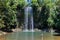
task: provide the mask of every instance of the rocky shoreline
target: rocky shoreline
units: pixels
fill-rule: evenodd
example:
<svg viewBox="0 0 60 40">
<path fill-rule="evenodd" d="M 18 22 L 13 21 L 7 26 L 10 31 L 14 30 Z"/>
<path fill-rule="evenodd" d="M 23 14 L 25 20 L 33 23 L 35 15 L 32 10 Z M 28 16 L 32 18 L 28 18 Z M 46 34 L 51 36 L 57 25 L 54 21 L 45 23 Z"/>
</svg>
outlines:
<svg viewBox="0 0 60 40">
<path fill-rule="evenodd" d="M 22 31 L 22 29 L 16 28 L 17 29 L 12 29 L 13 32 L 6 32 L 0 31 L 0 36 L 4 35 L 15 32 L 20 31 Z"/>
</svg>

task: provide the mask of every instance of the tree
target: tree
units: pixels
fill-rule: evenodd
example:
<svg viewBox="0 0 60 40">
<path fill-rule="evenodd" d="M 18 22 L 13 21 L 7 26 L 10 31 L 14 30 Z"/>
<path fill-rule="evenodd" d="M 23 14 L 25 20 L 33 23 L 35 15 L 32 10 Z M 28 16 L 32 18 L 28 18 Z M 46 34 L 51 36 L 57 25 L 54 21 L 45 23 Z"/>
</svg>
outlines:
<svg viewBox="0 0 60 40">
<path fill-rule="evenodd" d="M 56 17 L 54 21 L 55 21 L 55 28 L 59 30 L 60 30 L 60 0 L 58 0 L 56 3 L 56 7 L 55 11 L 56 13 Z"/>
<path fill-rule="evenodd" d="M 17 22 L 16 13 L 18 12 L 16 10 L 18 2 L 15 0 L 14 1 L 10 0 L 4 0 L 2 1 L 0 0 L 0 4 L 1 2 L 0 7 L 1 8 L 0 11 L 1 11 L 0 14 L 2 18 L 1 20 L 4 22 L 2 26 L 5 25 L 4 27 L 10 28 L 10 25 L 14 25 L 15 22 Z M 4 15 L 1 15 L 2 14 Z"/>
</svg>

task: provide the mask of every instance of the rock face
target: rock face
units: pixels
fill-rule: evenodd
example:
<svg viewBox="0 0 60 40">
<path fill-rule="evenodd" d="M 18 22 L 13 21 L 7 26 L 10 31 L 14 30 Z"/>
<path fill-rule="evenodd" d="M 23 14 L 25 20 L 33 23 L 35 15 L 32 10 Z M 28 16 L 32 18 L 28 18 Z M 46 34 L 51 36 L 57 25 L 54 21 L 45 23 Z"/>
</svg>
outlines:
<svg viewBox="0 0 60 40">
<path fill-rule="evenodd" d="M 8 33 L 1 31 L 0 32 L 0 36 L 6 35 Z"/>
</svg>

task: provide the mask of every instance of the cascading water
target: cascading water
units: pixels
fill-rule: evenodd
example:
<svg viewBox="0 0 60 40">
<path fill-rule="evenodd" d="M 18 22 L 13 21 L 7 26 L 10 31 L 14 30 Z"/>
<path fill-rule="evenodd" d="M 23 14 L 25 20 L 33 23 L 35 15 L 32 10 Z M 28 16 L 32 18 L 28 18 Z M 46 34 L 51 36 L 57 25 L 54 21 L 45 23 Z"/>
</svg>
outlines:
<svg viewBox="0 0 60 40">
<path fill-rule="evenodd" d="M 25 24 L 24 27 L 25 31 L 28 31 L 28 8 L 26 6 L 25 11 L 25 21 L 24 19 Z"/>
<path fill-rule="evenodd" d="M 33 21 L 33 10 L 31 6 L 29 5 L 28 4 L 31 4 L 31 0 L 25 0 L 27 4 L 29 6 L 25 7 L 24 11 L 26 12 L 24 13 L 25 15 L 24 25 L 25 23 L 24 28 L 24 30 L 25 32 L 30 31 L 34 31 L 33 28 L 34 30 Z"/>
</svg>

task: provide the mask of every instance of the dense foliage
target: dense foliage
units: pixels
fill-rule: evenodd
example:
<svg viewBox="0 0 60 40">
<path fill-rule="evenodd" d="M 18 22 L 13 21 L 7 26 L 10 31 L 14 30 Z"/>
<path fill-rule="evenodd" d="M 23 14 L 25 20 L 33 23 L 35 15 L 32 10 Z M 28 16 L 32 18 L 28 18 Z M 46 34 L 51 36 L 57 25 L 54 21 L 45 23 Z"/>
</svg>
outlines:
<svg viewBox="0 0 60 40">
<path fill-rule="evenodd" d="M 59 23 L 60 25 L 60 0 L 41 0 L 43 1 L 39 0 L 32 0 L 31 5 L 31 6 L 33 9 L 34 25 L 35 27 L 42 28 L 51 27 L 49 28 L 54 27 L 60 27 Z M 24 1 L 26 0 L 0 0 L 0 28 L 4 27 L 11 28 L 11 26 L 17 24 L 15 25 L 21 26 L 24 22 L 24 9 L 27 5 L 28 6 L 26 2 Z"/>
</svg>

